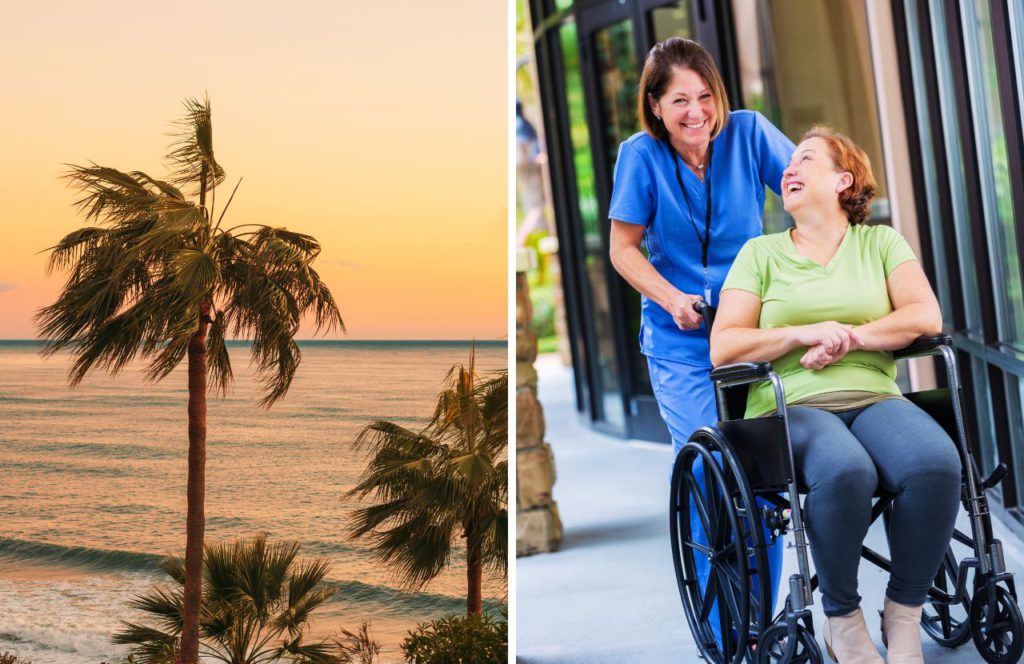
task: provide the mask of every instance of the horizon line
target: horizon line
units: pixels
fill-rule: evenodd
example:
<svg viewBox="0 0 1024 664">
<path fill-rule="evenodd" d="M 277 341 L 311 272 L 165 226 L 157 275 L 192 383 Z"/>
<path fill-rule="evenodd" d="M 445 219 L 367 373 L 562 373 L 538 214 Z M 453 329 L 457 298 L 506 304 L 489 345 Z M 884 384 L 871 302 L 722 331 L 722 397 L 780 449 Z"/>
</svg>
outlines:
<svg viewBox="0 0 1024 664">
<path fill-rule="evenodd" d="M 296 338 L 295 342 L 336 343 L 346 343 L 353 342 L 357 343 L 370 342 L 419 343 L 508 343 L 508 338 L 480 338 L 458 339 L 453 338 L 443 339 L 402 338 L 392 339 L 373 339 L 369 338 L 357 339 L 348 338 L 344 339 L 302 338 Z M 39 338 L 0 338 L 0 343 L 7 342 L 32 342 L 43 343 L 50 340 Z M 251 343 L 252 339 L 227 339 L 227 343 Z"/>
</svg>

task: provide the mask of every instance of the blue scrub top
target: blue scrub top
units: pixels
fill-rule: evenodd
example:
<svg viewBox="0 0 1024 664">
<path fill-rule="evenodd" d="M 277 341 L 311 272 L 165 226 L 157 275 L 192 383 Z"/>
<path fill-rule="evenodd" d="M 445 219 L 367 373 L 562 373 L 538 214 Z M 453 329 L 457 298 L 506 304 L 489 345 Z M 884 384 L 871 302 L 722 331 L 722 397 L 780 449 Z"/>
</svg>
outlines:
<svg viewBox="0 0 1024 664">
<path fill-rule="evenodd" d="M 650 261 L 661 276 L 685 293 L 704 296 L 704 278 L 701 260 L 701 243 L 694 226 L 704 235 L 707 195 L 705 184 L 680 160 L 680 171 L 689 201 L 689 209 L 676 179 L 674 158 L 666 144 L 641 131 L 620 144 L 609 213 L 610 219 L 643 226 Z M 723 282 L 739 250 L 747 240 L 762 234 L 765 185 L 780 194 L 781 178 L 796 146 L 757 111 L 732 111 L 724 128 L 716 139 L 709 168 L 712 191 L 708 278 L 711 289 L 711 304 L 716 305 Z M 641 350 L 645 355 L 700 366 L 710 366 L 708 339 L 704 329 L 680 331 L 669 313 L 646 297 L 642 297 Z"/>
</svg>

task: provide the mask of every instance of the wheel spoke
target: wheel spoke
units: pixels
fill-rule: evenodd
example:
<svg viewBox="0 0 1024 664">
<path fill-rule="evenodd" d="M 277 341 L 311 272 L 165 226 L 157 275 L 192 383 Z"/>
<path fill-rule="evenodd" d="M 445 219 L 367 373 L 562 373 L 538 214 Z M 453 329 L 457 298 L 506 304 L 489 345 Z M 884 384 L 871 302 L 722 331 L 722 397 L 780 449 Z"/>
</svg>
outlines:
<svg viewBox="0 0 1024 664">
<path fill-rule="evenodd" d="M 712 573 L 710 575 L 701 600 L 701 604 L 699 614 L 699 623 L 705 623 L 709 618 L 714 598 L 716 594 L 717 580 L 716 575 Z"/>
<path fill-rule="evenodd" d="M 713 548 L 718 548 L 716 533 L 717 526 L 720 522 L 720 514 L 716 498 L 716 484 L 715 479 L 710 468 L 710 464 L 706 459 L 704 464 L 705 508 L 708 519 L 709 527 L 707 531 L 709 538 Z"/>
<path fill-rule="evenodd" d="M 733 584 L 728 582 L 728 576 L 723 570 L 728 566 L 722 565 L 715 568 L 719 576 L 726 576 L 726 579 L 719 579 L 719 602 L 721 603 L 724 599 L 732 619 L 732 623 L 736 625 L 738 630 L 741 623 L 741 617 L 738 602 Z"/>
<path fill-rule="evenodd" d="M 712 534 L 708 509 L 703 496 L 692 474 L 687 473 L 687 482 L 692 504 L 697 513 L 706 536 L 709 542 Z"/>
<path fill-rule="evenodd" d="M 949 607 L 945 606 L 935 607 L 937 608 L 938 618 L 942 627 L 943 635 L 947 638 L 951 635 L 952 630 Z"/>
<path fill-rule="evenodd" d="M 692 541 L 685 541 L 683 545 L 694 550 L 698 551 L 703 554 L 709 558 L 713 555 L 713 551 L 708 547 Z"/>
<path fill-rule="evenodd" d="M 717 523 L 713 524 L 715 533 L 714 531 L 713 547 L 717 550 L 721 550 L 733 542 L 733 534 L 731 522 L 729 518 L 724 504 L 719 503 L 716 507 L 718 518 Z"/>
</svg>

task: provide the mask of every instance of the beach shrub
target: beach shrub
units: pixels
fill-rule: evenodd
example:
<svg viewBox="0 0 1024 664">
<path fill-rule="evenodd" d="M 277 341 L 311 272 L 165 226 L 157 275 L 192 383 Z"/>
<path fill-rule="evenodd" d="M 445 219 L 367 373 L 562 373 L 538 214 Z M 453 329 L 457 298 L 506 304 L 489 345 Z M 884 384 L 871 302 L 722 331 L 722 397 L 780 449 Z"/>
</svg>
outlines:
<svg viewBox="0 0 1024 664">
<path fill-rule="evenodd" d="M 306 642 L 304 638 L 312 615 L 334 592 L 322 584 L 330 566 L 326 560 L 297 561 L 299 546 L 296 542 L 268 542 L 263 534 L 251 539 L 205 547 L 202 593 L 203 611 L 200 623 L 200 653 L 206 658 L 230 664 L 283 661 L 298 664 L 333 664 L 336 660 L 328 641 Z M 140 664 L 171 664 L 179 651 L 183 617 L 185 571 L 182 557 L 169 557 L 158 565 L 173 580 L 173 584 L 154 587 L 149 593 L 135 598 L 130 605 L 148 616 L 154 625 L 145 625 L 123 622 L 124 628 L 113 636 L 114 643 L 131 646 L 131 655 Z"/>
<path fill-rule="evenodd" d="M 18 657 L 15 653 L 5 651 L 0 654 L 0 664 L 32 664 L 32 662 Z"/>
<path fill-rule="evenodd" d="M 485 614 L 473 614 L 464 616 L 451 616 L 418 624 L 416 631 L 411 631 L 401 646 L 407 661 L 417 664 L 495 664 L 507 662 L 508 635 L 508 621 L 496 620 Z"/>
<path fill-rule="evenodd" d="M 375 664 L 377 655 L 381 652 L 381 644 L 369 635 L 369 621 L 363 621 L 355 633 L 343 628 L 334 641 L 337 648 L 336 659 L 336 664 Z"/>
</svg>

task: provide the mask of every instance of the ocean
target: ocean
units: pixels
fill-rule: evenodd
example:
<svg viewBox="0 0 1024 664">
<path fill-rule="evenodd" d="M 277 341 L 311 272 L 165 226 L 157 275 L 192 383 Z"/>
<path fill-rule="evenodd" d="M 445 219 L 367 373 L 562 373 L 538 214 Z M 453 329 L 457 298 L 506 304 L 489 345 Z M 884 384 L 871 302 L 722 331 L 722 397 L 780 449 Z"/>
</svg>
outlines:
<svg viewBox="0 0 1024 664">
<path fill-rule="evenodd" d="M 68 353 L 42 359 L 34 341 L 0 341 L 0 594 L 0 651 L 9 650 L 40 664 L 97 664 L 120 659 L 128 651 L 109 642 L 121 621 L 141 619 L 129 605 L 131 598 L 165 579 L 153 566 L 161 556 L 184 553 L 187 428 L 185 363 L 160 383 L 146 382 L 139 362 L 113 377 L 97 370 L 75 389 L 67 388 Z M 259 386 L 250 371 L 246 344 L 232 343 L 230 353 L 236 381 L 232 393 L 224 399 L 211 395 L 208 401 L 207 542 L 236 540 L 264 532 L 271 538 L 300 542 L 300 558 L 325 558 L 332 562 L 328 580 L 337 591 L 331 601 L 315 614 L 311 635 L 317 639 L 371 620 L 371 634 L 385 645 L 385 661 L 400 661 L 398 645 L 416 622 L 465 611 L 465 569 L 463 559 L 419 593 L 406 592 L 364 545 L 345 536 L 346 518 L 353 501 L 345 497 L 364 465 L 364 458 L 350 444 L 361 427 L 379 418 L 417 429 L 431 414 L 449 366 L 469 361 L 469 342 L 410 342 L 300 341 L 303 358 L 288 396 L 268 410 L 258 408 Z M 505 342 L 477 342 L 477 369 L 486 374 L 508 366 Z M 485 608 L 498 612 L 507 596 L 504 579 L 485 579 Z"/>
</svg>

